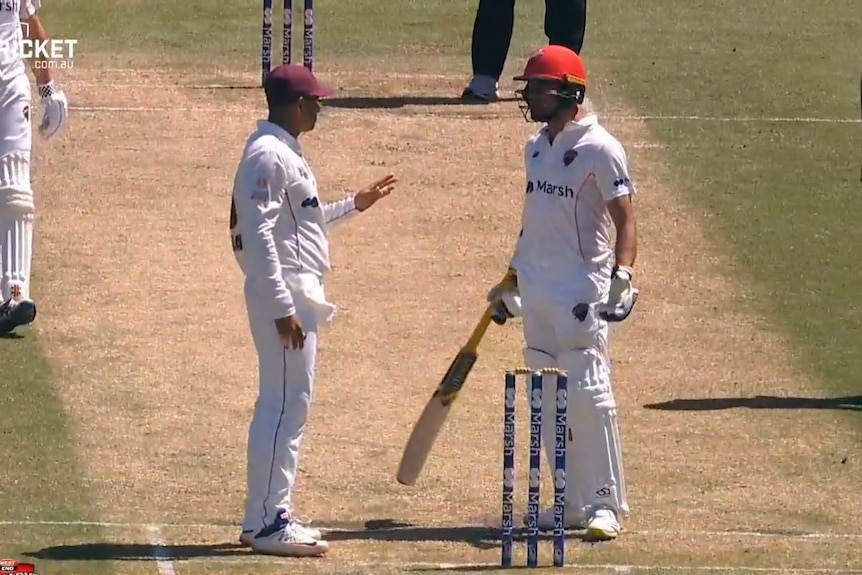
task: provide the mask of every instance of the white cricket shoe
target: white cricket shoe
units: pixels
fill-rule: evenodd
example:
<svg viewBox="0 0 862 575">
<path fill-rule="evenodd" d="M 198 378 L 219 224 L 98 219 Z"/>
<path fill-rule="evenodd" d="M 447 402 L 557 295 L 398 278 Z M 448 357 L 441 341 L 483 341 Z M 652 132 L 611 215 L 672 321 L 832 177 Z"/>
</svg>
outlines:
<svg viewBox="0 0 862 575">
<path fill-rule="evenodd" d="M 278 515 L 273 523 L 251 537 L 250 544 L 253 551 L 263 554 L 292 557 L 321 556 L 328 551 L 328 543 L 310 536 L 305 528 L 292 519 L 288 511 L 284 511 Z"/>
<path fill-rule="evenodd" d="M 586 531 L 585 540 L 592 541 L 602 541 L 613 540 L 619 535 L 621 528 L 615 513 L 611 509 L 601 508 L 595 511 L 587 524 Z"/>
<path fill-rule="evenodd" d="M 564 520 L 564 529 L 571 530 L 581 530 L 585 528 L 584 523 L 584 519 L 579 510 L 572 510 L 566 509 Z M 551 507 L 539 512 L 537 520 L 537 526 L 540 531 L 553 531 L 554 527 L 554 509 Z M 523 519 L 524 527 L 528 526 L 526 514 Z"/>
<path fill-rule="evenodd" d="M 294 519 L 295 528 L 299 530 L 304 531 L 307 536 L 317 540 L 323 540 L 323 533 L 318 529 L 302 523 L 298 520 Z M 240 544 L 247 547 L 251 547 L 255 534 L 255 530 L 243 530 L 239 537 Z"/>
</svg>

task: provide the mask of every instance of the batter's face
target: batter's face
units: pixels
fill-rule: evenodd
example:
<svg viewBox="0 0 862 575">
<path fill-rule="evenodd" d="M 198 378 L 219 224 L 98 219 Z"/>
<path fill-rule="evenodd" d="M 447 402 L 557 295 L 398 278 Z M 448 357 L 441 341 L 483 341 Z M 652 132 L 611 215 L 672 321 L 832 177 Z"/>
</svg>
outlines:
<svg viewBox="0 0 862 575">
<path fill-rule="evenodd" d="M 528 107 L 531 120 L 538 122 L 548 122 L 554 118 L 561 110 L 563 106 L 561 99 L 556 93 L 559 86 L 558 82 L 551 80 L 529 80 L 522 92 L 524 100 Z"/>
</svg>

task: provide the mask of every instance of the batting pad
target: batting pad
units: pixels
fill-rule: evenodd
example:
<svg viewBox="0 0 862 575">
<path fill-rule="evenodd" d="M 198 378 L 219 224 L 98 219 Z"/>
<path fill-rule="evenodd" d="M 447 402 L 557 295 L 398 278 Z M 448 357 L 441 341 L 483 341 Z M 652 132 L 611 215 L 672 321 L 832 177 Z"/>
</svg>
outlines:
<svg viewBox="0 0 862 575">
<path fill-rule="evenodd" d="M 610 374 L 605 355 L 594 349 L 567 351 L 558 358 L 559 367 L 568 372 L 569 391 L 568 400 L 568 428 L 566 473 L 567 477 L 566 500 L 581 503 L 584 515 L 588 517 L 598 508 L 608 508 L 616 512 L 620 520 L 629 515 L 623 471 L 621 442 L 616 417 L 616 406 L 611 387 Z"/>
<path fill-rule="evenodd" d="M 4 301 L 11 297 L 18 299 L 30 299 L 29 291 L 33 246 L 33 240 L 34 214 L 4 215 L 0 212 L 0 270 L 2 274 L 0 278 L 0 300 Z"/>
</svg>

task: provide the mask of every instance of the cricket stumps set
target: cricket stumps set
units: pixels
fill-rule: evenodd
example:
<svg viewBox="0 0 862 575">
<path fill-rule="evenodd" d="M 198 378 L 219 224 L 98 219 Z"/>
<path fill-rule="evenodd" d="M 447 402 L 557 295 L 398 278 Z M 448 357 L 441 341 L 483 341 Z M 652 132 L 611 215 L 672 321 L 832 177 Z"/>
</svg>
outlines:
<svg viewBox="0 0 862 575">
<path fill-rule="evenodd" d="M 274 4 L 278 0 L 263 0 L 262 40 L 261 51 L 261 84 L 272 68 L 273 44 Z M 313 0 L 304 0 L 303 17 L 303 63 L 310 71 L 313 66 L 314 29 L 314 9 Z M 292 59 L 293 21 L 293 0 L 283 0 L 282 64 L 290 64 Z"/>
<path fill-rule="evenodd" d="M 556 369 L 532 370 L 528 368 L 520 368 L 505 372 L 505 385 L 503 447 L 501 562 L 502 568 L 513 566 L 515 465 L 516 393 L 517 376 L 525 374 L 525 384 L 529 384 L 529 455 L 528 494 L 526 520 L 527 567 L 537 567 L 539 534 L 538 525 L 542 447 L 543 407 L 547 399 L 544 395 L 543 381 L 546 376 L 553 376 L 555 382 L 554 439 L 555 437 L 553 485 L 554 498 L 553 565 L 560 568 L 565 562 L 565 511 L 564 498 L 566 482 L 566 466 L 567 400 L 568 384 L 566 372 Z"/>
</svg>

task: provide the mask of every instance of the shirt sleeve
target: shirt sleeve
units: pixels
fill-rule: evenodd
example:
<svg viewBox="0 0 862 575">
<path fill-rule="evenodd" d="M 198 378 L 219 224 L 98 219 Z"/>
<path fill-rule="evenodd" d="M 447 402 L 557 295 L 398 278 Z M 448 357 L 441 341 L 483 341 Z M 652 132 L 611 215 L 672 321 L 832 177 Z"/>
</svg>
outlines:
<svg viewBox="0 0 862 575">
<path fill-rule="evenodd" d="M 33 16 L 41 6 L 41 0 L 22 0 L 20 5 L 19 16 L 19 20 L 26 20 Z"/>
<path fill-rule="evenodd" d="M 355 207 L 354 195 L 341 200 L 324 204 L 322 208 L 325 220 L 330 226 L 344 221 L 354 214 L 358 213 Z"/>
<path fill-rule="evenodd" d="M 520 230 L 513 249 L 511 257 L 509 259 L 509 267 L 517 270 L 517 264 L 519 253 L 520 240 L 523 235 L 523 222 L 521 222 L 522 226 Z M 525 145 L 524 150 L 524 161 L 525 175 L 527 172 L 527 167 L 531 157 L 531 148 L 535 138 L 530 138 Z M 524 186 L 529 185 L 529 181 L 527 181 Z"/>
<path fill-rule="evenodd" d="M 292 315 L 296 312 L 291 294 L 282 274 L 280 260 L 273 232 L 284 203 L 285 171 L 275 152 L 265 151 L 248 159 L 240 177 L 240 183 L 233 194 L 237 212 L 237 223 L 243 242 L 243 251 L 248 261 L 249 273 L 264 298 L 270 301 L 273 320 Z"/>
<path fill-rule="evenodd" d="M 609 201 L 622 196 L 636 194 L 636 189 L 630 178 L 627 164 L 627 160 L 624 148 L 618 141 L 604 145 L 598 152 L 594 167 L 594 173 L 597 185 L 605 201 Z"/>
</svg>

